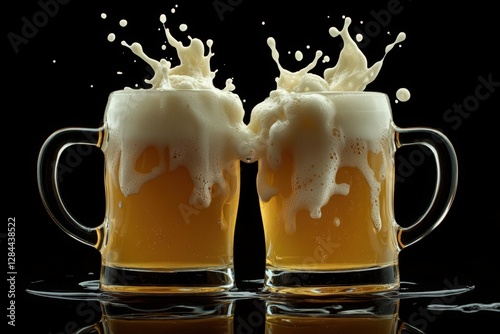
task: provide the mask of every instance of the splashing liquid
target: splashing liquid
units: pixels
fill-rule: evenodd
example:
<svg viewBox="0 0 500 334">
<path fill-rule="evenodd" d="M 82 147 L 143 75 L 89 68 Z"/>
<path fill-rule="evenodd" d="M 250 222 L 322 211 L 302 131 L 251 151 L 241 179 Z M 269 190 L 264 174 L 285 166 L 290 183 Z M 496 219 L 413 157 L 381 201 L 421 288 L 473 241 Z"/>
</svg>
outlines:
<svg viewBox="0 0 500 334">
<path fill-rule="evenodd" d="M 351 18 L 345 18 L 343 30 L 331 27 L 329 33 L 334 38 L 340 36 L 344 43 L 336 65 L 324 71 L 323 77 L 309 72 L 315 67 L 324 52 L 317 50 L 313 61 L 299 71 L 291 72 L 281 67 L 275 40 L 271 37 L 267 41 L 279 70 L 279 76 L 276 80 L 277 88 L 262 102 L 255 106 L 252 111 L 249 127 L 257 136 L 256 150 L 260 165 L 257 180 L 259 194 L 262 201 L 267 202 L 283 193 L 283 183 L 279 183 L 274 176 L 285 164 L 291 164 L 291 179 L 283 182 L 291 182 L 282 205 L 285 217 L 285 230 L 292 234 L 296 229 L 296 215 L 302 210 L 307 210 L 311 218 L 318 219 L 322 217 L 322 208 L 334 195 L 347 196 L 350 192 L 349 183 L 337 183 L 337 172 L 343 167 L 353 167 L 360 171 L 370 188 L 371 216 L 375 229 L 379 231 L 382 227 L 379 204 L 379 196 L 384 178 L 383 172 L 376 172 L 368 163 L 372 156 L 382 156 L 379 170 L 383 171 L 389 158 L 384 150 L 379 137 L 390 120 L 385 112 L 363 112 L 364 122 L 349 120 L 355 116 L 349 114 L 349 109 L 367 109 L 374 104 L 385 110 L 385 101 L 374 101 L 367 95 L 347 96 L 344 101 L 333 101 L 317 92 L 362 92 L 378 75 L 386 55 L 407 36 L 401 32 L 394 42 L 385 47 L 385 56 L 369 68 L 366 58 L 349 34 L 348 29 L 351 22 Z M 337 217 L 333 219 L 336 226 L 342 225 L 342 220 Z"/>
<path fill-rule="evenodd" d="M 122 192 L 126 196 L 138 193 L 144 184 L 170 170 L 182 167 L 188 170 L 195 185 L 188 205 L 199 207 L 209 207 L 211 200 L 213 186 L 225 192 L 226 185 L 220 173 L 224 166 L 231 166 L 230 161 L 241 158 L 243 161 L 250 152 L 239 154 L 249 137 L 248 130 L 243 122 L 244 110 L 240 98 L 231 91 L 235 89 L 231 79 L 226 80 L 226 87 L 222 90 L 215 87 L 213 83 L 215 72 L 211 70 L 210 61 L 213 55 L 211 48 L 213 44 L 212 40 L 206 41 L 208 51 L 205 55 L 205 46 L 201 40 L 191 37 L 188 46 L 175 39 L 169 29 L 165 28 L 166 16 L 161 14 L 160 21 L 163 25 L 167 41 L 177 52 L 181 64 L 174 66 L 164 58 L 158 60 L 148 57 L 140 44 L 136 42 L 129 44 L 122 40 L 122 44 L 152 67 L 154 74 L 152 78 L 144 81 L 152 86 L 148 89 L 126 89 L 113 93 L 113 100 L 109 101 L 106 115 L 111 139 L 105 148 L 108 152 L 109 171 L 117 171 L 116 179 Z M 136 172 L 134 167 L 145 150 L 152 146 L 161 155 L 160 164 L 146 172 Z M 167 148 L 170 153 L 170 157 L 162 157 Z M 165 159 L 170 162 L 165 164 Z"/>
</svg>

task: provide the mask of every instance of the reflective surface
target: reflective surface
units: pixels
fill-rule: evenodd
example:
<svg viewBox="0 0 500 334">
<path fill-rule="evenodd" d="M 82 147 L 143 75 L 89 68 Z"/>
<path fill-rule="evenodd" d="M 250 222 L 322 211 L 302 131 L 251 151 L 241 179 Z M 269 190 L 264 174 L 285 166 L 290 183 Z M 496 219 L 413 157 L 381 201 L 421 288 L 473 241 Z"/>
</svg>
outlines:
<svg viewBox="0 0 500 334">
<path fill-rule="evenodd" d="M 45 332 L 58 333 L 62 332 L 91 333 L 158 333 L 167 331 L 197 333 L 301 333 L 312 331 L 316 333 L 438 333 L 444 331 L 461 332 L 462 326 L 469 326 L 479 320 L 485 326 L 494 325 L 500 316 L 500 298 L 490 303 L 470 302 L 479 296 L 475 286 L 463 285 L 456 281 L 445 280 L 438 284 L 419 284 L 411 282 L 403 282 L 399 290 L 386 293 L 366 295 L 348 295 L 331 298 L 286 298 L 262 292 L 263 280 L 240 282 L 241 288 L 214 296 L 192 296 L 180 298 L 176 296 L 132 296 L 115 295 L 99 291 L 98 280 L 94 274 L 83 277 L 68 276 L 55 280 L 42 280 L 30 283 L 26 295 L 32 308 L 38 310 L 37 318 L 46 312 L 57 316 L 49 317 L 41 325 Z"/>
</svg>

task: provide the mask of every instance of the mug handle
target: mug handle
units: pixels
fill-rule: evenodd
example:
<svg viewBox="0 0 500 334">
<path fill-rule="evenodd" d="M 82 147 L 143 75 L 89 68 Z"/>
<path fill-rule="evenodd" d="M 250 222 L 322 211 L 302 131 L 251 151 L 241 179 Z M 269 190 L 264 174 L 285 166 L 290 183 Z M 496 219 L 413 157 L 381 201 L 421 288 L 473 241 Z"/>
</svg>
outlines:
<svg viewBox="0 0 500 334">
<path fill-rule="evenodd" d="M 458 164 L 455 150 L 447 137 L 442 133 L 435 129 L 422 127 L 400 128 L 393 124 L 395 135 L 396 148 L 411 145 L 423 145 L 430 149 L 435 160 L 437 177 L 436 184 L 431 202 L 424 213 L 411 225 L 407 227 L 402 227 L 398 225 L 398 242 L 401 249 L 409 246 L 420 240 L 427 235 L 441 223 L 448 212 L 454 199 L 456 193 L 458 180 Z"/>
<path fill-rule="evenodd" d="M 101 147 L 104 139 L 104 126 L 96 129 L 88 128 L 67 128 L 56 131 L 46 139 L 39 153 L 37 165 L 37 179 L 39 192 L 43 203 L 47 211 L 53 220 L 66 234 L 83 243 L 92 247 L 99 248 L 102 240 L 102 227 L 91 228 L 81 224 L 73 217 L 66 207 L 59 191 L 59 162 L 62 152 L 71 146 L 76 145 L 88 145 Z"/>
</svg>

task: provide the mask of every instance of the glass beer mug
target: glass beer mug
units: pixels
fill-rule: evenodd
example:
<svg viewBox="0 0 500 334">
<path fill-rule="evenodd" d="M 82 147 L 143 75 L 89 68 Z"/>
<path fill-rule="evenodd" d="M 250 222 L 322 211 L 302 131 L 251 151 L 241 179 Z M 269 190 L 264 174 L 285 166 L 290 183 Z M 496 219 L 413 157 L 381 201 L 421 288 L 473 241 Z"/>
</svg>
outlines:
<svg viewBox="0 0 500 334">
<path fill-rule="evenodd" d="M 238 147 L 242 128 L 244 111 L 238 99 L 207 90 L 158 91 L 154 90 L 123 90 L 110 93 L 104 116 L 103 126 L 95 129 L 81 128 L 68 128 L 57 131 L 48 138 L 41 149 L 38 164 L 38 178 L 40 194 L 46 209 L 60 228 L 73 238 L 97 249 L 102 259 L 100 286 L 102 290 L 112 292 L 167 293 L 205 293 L 226 291 L 234 287 L 233 240 L 239 197 L 240 177 Z M 101 224 L 94 228 L 88 227 L 73 217 L 66 206 L 59 190 L 58 173 L 59 160 L 65 149 L 77 144 L 97 146 L 104 153 L 105 169 L 105 216 Z"/>
<path fill-rule="evenodd" d="M 418 241 L 433 230 L 446 216 L 455 195 L 457 183 L 457 161 L 453 146 L 443 134 L 435 129 L 419 127 L 403 129 L 394 124 L 389 99 L 385 94 L 374 92 L 310 92 L 291 94 L 275 115 L 268 115 L 269 109 L 258 110 L 248 125 L 261 138 L 261 150 L 257 152 L 258 162 L 257 185 L 266 243 L 265 290 L 269 292 L 312 295 L 324 295 L 342 293 L 365 293 L 397 289 L 399 285 L 398 255 L 400 251 Z M 394 214 L 394 195 L 396 175 L 394 157 L 397 149 L 408 145 L 423 145 L 430 149 L 437 164 L 435 189 L 427 209 L 418 221 L 401 226 L 396 222 Z"/>
</svg>

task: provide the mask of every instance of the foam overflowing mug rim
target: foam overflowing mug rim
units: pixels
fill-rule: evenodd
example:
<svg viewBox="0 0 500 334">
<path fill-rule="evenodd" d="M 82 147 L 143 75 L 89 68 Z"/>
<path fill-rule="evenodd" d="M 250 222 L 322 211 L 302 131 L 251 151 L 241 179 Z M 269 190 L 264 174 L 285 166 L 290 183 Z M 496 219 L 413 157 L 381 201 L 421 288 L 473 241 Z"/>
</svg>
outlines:
<svg viewBox="0 0 500 334">
<path fill-rule="evenodd" d="M 389 97 L 386 93 L 375 91 L 336 91 L 320 90 L 316 91 L 313 90 L 309 91 L 291 92 L 285 93 L 290 97 L 297 96 L 312 96 L 317 95 L 326 96 L 330 96 L 338 102 L 343 99 L 348 99 L 345 104 L 337 105 L 341 110 L 351 112 L 360 111 L 369 111 L 373 112 L 380 111 L 384 112 L 389 111 L 392 115 L 392 108 Z M 363 98 L 363 101 L 352 99 L 355 97 Z"/>
<path fill-rule="evenodd" d="M 372 97 L 378 100 L 383 99 L 384 104 L 390 107 L 389 97 L 386 93 L 373 91 L 339 90 L 329 91 L 331 90 L 320 90 L 316 91 L 311 91 L 301 92 L 287 93 L 293 95 L 293 94 L 300 95 L 331 95 L 337 97 L 353 97 L 357 96 Z M 373 110 L 374 108 L 373 104 L 371 104 L 365 109 Z M 360 110 L 358 106 L 355 106 L 357 107 L 352 109 Z"/>
</svg>

